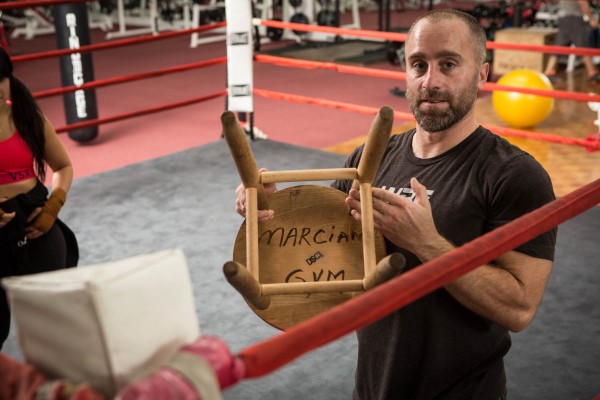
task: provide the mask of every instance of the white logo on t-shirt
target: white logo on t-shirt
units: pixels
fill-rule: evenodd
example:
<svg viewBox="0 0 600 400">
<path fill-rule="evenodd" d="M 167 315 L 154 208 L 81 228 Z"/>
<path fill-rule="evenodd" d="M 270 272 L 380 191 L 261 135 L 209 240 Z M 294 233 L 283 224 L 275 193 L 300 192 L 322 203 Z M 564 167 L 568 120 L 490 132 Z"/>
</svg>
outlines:
<svg viewBox="0 0 600 400">
<path fill-rule="evenodd" d="M 382 186 L 382 188 L 391 192 L 405 197 L 411 200 L 413 202 L 416 196 L 414 192 L 411 188 L 403 188 L 397 189 L 393 187 L 387 188 L 386 186 Z M 427 190 L 428 199 L 430 199 L 432 195 L 435 192 L 432 190 Z"/>
</svg>

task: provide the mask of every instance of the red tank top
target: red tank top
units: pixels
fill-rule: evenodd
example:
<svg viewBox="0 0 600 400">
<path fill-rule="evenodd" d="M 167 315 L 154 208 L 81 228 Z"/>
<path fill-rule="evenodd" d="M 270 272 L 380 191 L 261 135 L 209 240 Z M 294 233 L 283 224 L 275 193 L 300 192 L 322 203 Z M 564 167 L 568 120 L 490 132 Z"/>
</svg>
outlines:
<svg viewBox="0 0 600 400">
<path fill-rule="evenodd" d="M 33 154 L 28 145 L 16 130 L 12 136 L 5 140 L 0 142 L 0 184 L 5 184 L 17 182 L 36 177 L 33 167 L 33 163 L 34 159 Z"/>
</svg>

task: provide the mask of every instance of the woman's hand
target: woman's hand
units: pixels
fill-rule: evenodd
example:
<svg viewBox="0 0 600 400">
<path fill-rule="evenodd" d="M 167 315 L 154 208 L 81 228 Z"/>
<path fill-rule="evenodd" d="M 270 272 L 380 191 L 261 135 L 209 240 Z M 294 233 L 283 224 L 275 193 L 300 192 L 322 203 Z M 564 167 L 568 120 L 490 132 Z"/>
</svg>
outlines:
<svg viewBox="0 0 600 400">
<path fill-rule="evenodd" d="M 43 235 L 45 233 L 41 231 L 32 226 L 29 226 L 25 228 L 25 229 L 27 233 L 26 234 L 27 239 L 35 239 Z M 36 207 L 28 217 L 27 219 L 27 223 L 31 223 L 30 222 L 35 220 L 41 212 L 42 208 L 40 207 Z"/>
<path fill-rule="evenodd" d="M 0 209 L 0 228 L 2 228 L 6 225 L 14 218 L 16 214 L 14 211 L 10 213 L 7 213 Z M 1 199 L 0 197 L 0 204 L 8 199 L 6 197 L 2 197 Z"/>
<path fill-rule="evenodd" d="M 15 216 L 16 215 L 15 212 L 7 213 L 6 213 L 1 210 L 0 211 L 0 228 L 2 228 L 10 222 Z"/>
</svg>

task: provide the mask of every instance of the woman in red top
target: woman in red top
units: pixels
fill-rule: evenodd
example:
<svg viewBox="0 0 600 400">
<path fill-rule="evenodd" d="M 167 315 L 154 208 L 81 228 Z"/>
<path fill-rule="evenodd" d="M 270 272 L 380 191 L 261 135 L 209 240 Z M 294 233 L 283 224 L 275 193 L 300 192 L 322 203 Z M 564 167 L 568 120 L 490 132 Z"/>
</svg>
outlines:
<svg viewBox="0 0 600 400">
<path fill-rule="evenodd" d="M 0 278 L 13 275 L 21 275 L 52 270 L 76 265 L 78 256 L 76 242 L 73 234 L 57 217 L 72 183 L 73 171 L 69 156 L 51 124 L 42 113 L 27 87 L 12 75 L 13 65 L 6 51 L 0 47 Z M 10 324 L 10 314 L 4 290 L 0 286 L 0 349 L 8 335 Z M 44 184 L 47 164 L 52 171 L 52 193 L 48 197 L 48 190 Z"/>
</svg>

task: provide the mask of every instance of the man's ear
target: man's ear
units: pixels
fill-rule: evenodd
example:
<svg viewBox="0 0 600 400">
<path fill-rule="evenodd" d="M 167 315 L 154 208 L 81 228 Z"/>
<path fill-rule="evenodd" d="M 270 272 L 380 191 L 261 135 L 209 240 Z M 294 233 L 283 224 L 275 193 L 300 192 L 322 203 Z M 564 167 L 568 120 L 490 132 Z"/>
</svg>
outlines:
<svg viewBox="0 0 600 400">
<path fill-rule="evenodd" d="M 490 69 L 490 65 L 487 61 L 480 66 L 479 75 L 479 88 L 481 89 L 483 86 L 488 80 L 489 73 Z"/>
</svg>

